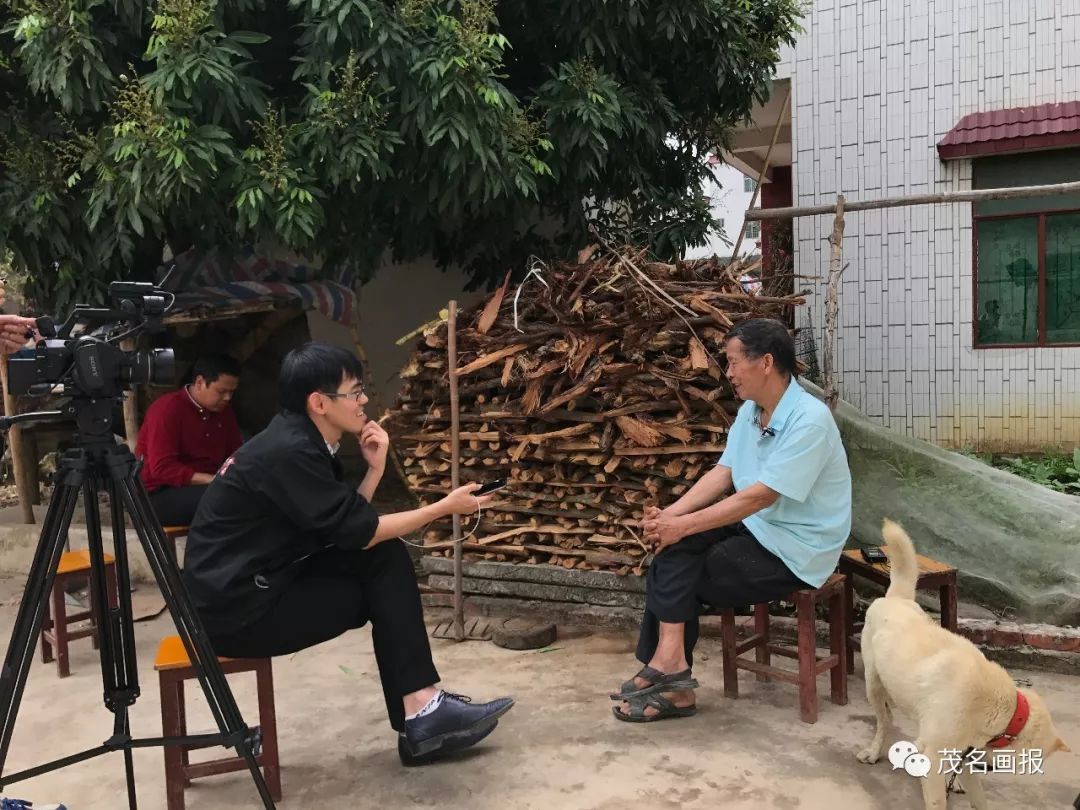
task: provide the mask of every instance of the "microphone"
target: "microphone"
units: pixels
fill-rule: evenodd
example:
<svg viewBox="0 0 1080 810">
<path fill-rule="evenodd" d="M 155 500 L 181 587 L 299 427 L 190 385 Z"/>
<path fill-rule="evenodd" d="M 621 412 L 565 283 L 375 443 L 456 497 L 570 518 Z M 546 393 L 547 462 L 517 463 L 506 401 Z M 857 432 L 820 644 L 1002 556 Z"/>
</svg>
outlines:
<svg viewBox="0 0 1080 810">
<path fill-rule="evenodd" d="M 753 425 L 761 428 L 760 438 L 771 438 L 776 436 L 775 431 L 770 427 L 761 427 L 760 424 L 760 414 L 756 414 L 753 418 Z"/>
</svg>

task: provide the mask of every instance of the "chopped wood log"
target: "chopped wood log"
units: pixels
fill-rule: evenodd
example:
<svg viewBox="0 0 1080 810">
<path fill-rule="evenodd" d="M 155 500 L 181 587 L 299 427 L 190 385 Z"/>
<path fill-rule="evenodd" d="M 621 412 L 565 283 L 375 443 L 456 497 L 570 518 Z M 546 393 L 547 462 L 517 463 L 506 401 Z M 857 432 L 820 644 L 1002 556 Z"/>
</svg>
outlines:
<svg viewBox="0 0 1080 810">
<path fill-rule="evenodd" d="M 618 456 L 644 456 L 679 454 L 714 453 L 718 454 L 724 451 L 726 445 L 718 444 L 703 444 L 699 445 L 658 447 L 653 448 L 631 447 L 617 449 L 613 452 Z"/>
<path fill-rule="evenodd" d="M 730 424 L 741 405 L 724 376 L 724 338 L 731 327 L 750 317 L 785 317 L 804 300 L 800 296 L 768 297 L 745 293 L 738 278 L 761 265 L 723 267 L 716 260 L 654 262 L 638 247 L 616 252 L 600 240 L 574 264 L 543 264 L 545 285 L 530 283 L 523 296 L 508 281 L 474 309 L 457 312 L 456 333 L 459 412 L 461 480 L 482 482 L 504 476 L 511 482 L 483 512 L 478 526 L 466 519 L 465 560 L 506 560 L 508 565 L 566 568 L 568 577 L 587 571 L 613 571 L 640 576 L 650 558 L 638 528 L 645 504 L 670 504 L 690 487 L 724 450 Z M 401 375 L 403 384 L 386 426 L 402 459 L 404 481 L 421 501 L 433 502 L 451 487 L 447 324 L 433 325 L 418 341 Z M 452 551 L 450 521 L 437 520 L 422 533 L 427 554 L 445 556 Z"/>
<path fill-rule="evenodd" d="M 473 372 L 487 367 L 510 355 L 515 354 L 528 347 L 524 344 L 518 343 L 498 350 L 489 355 L 484 356 L 458 369 L 458 377 L 464 376 Z"/>
</svg>

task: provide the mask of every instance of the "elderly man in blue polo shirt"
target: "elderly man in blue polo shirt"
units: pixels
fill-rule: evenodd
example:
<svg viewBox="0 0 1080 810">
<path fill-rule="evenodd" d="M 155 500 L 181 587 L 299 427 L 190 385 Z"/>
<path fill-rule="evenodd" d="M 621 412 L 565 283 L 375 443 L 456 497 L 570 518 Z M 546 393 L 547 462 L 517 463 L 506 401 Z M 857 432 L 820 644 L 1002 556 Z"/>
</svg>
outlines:
<svg viewBox="0 0 1080 810">
<path fill-rule="evenodd" d="M 657 554 L 648 571 L 646 605 L 636 655 L 644 667 L 611 697 L 621 702 L 612 709 L 619 720 L 639 722 L 690 716 L 696 711 L 691 655 L 698 636 L 698 612 L 703 603 L 716 608 L 734 608 L 781 598 L 797 589 L 821 586 L 833 571 L 851 528 L 851 478 L 839 431 L 828 408 L 798 384 L 794 344 L 785 325 L 772 319 L 750 319 L 735 326 L 726 336 L 727 376 L 737 396 L 745 401 L 730 429 L 726 448 L 717 465 L 673 504 L 664 509 L 647 507 L 642 528 Z"/>
</svg>

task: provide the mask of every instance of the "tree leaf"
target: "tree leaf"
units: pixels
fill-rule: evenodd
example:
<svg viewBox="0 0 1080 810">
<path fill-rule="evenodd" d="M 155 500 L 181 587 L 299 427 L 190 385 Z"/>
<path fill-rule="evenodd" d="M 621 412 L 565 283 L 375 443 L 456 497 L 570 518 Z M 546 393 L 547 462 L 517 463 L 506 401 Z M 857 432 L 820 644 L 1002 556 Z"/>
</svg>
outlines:
<svg viewBox="0 0 1080 810">
<path fill-rule="evenodd" d="M 144 228 L 142 219 L 134 205 L 130 205 L 126 207 L 128 221 L 132 228 L 140 237 L 144 236 Z"/>
<path fill-rule="evenodd" d="M 229 34 L 229 38 L 234 41 L 242 44 L 251 45 L 256 45 L 263 44 L 270 41 L 271 37 L 267 34 L 251 31 L 234 31 Z"/>
</svg>

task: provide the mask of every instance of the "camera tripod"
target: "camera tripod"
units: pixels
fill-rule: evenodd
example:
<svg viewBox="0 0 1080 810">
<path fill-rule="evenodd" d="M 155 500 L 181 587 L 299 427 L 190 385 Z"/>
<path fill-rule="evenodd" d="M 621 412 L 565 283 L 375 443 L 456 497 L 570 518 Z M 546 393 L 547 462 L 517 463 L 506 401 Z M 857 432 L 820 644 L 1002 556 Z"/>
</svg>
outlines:
<svg viewBox="0 0 1080 810">
<path fill-rule="evenodd" d="M 0 677 L 0 788 L 111 752 L 123 752 L 130 809 L 137 808 L 132 749 L 181 745 L 191 748 L 229 746 L 245 759 L 265 808 L 272 810 L 275 806 L 256 759 L 260 746 L 259 732 L 246 726 L 167 545 L 163 530 L 138 475 L 138 463 L 126 444 L 116 444 L 110 429 L 112 398 L 69 403 L 63 411 L 21 415 L 0 420 L 3 429 L 21 421 L 56 421 L 76 418 L 79 425 L 79 447 L 66 452 L 59 463 L 52 494 Z M 3 770 L 44 613 L 81 490 L 83 497 L 91 565 L 90 584 L 96 611 L 105 707 L 114 714 L 113 733 L 102 745 L 5 777 Z M 140 694 L 134 636 L 125 526 L 125 510 L 130 517 L 215 720 L 219 732 L 178 737 L 132 738 L 128 711 Z M 98 495 L 107 491 L 113 536 L 117 594 L 116 607 L 111 607 L 106 579 Z"/>
</svg>

